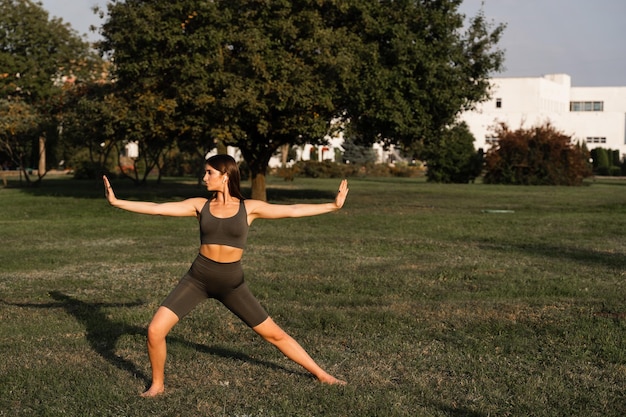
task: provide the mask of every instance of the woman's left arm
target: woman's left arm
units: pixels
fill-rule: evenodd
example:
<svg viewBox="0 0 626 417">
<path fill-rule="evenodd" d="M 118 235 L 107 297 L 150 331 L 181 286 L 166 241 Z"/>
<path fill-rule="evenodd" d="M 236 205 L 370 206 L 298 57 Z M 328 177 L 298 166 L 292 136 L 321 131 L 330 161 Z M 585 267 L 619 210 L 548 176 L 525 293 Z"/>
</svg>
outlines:
<svg viewBox="0 0 626 417">
<path fill-rule="evenodd" d="M 246 200 L 246 208 L 249 218 L 249 223 L 258 218 L 269 219 L 304 217 L 318 215 L 336 211 L 342 208 L 345 202 L 349 190 L 347 180 L 344 179 L 340 184 L 338 192 L 334 202 L 330 203 L 312 204 L 294 204 L 290 205 L 272 204 L 257 200 Z"/>
</svg>

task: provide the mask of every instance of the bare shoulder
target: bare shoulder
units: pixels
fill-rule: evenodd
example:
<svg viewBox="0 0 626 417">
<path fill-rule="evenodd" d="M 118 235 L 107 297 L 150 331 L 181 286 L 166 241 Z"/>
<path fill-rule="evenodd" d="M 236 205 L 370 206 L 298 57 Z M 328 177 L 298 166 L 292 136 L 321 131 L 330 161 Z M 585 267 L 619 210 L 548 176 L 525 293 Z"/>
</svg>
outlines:
<svg viewBox="0 0 626 417">
<path fill-rule="evenodd" d="M 255 219 L 266 218 L 272 218 L 273 210 L 275 210 L 276 206 L 261 200 L 246 199 L 244 202 L 248 219 L 248 223 L 251 224 Z"/>
<path fill-rule="evenodd" d="M 197 212 L 200 212 L 204 206 L 209 200 L 207 198 L 201 197 L 193 197 L 195 198 L 190 198 L 183 201 L 191 205 L 195 208 Z"/>
<path fill-rule="evenodd" d="M 245 199 L 244 202 L 245 207 L 248 214 L 253 214 L 259 210 L 260 209 L 270 206 L 270 203 L 265 202 L 260 200 L 249 199 Z"/>
<path fill-rule="evenodd" d="M 208 200 L 207 198 L 199 197 L 194 197 L 183 200 L 177 203 L 170 203 L 172 205 L 171 210 L 176 211 L 180 211 L 181 214 L 177 215 L 197 216 L 201 211 L 204 206 Z M 164 203 L 167 205 L 169 203 Z M 164 206 L 164 211 L 166 208 Z"/>
</svg>

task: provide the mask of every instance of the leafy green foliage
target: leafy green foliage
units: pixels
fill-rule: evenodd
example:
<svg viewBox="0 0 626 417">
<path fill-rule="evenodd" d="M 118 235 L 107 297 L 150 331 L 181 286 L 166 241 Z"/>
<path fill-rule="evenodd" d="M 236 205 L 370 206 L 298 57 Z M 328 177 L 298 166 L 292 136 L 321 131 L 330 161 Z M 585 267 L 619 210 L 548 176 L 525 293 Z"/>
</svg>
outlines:
<svg viewBox="0 0 626 417">
<path fill-rule="evenodd" d="M 423 2 L 408 1 L 394 2 L 385 1 L 367 2 L 355 6 L 353 33 L 359 36 L 363 46 L 359 50 L 359 70 L 349 88 L 351 98 L 347 106 L 352 127 L 368 143 L 381 140 L 402 145 L 408 150 L 419 149 L 419 145 L 437 139 L 446 126 L 452 125 L 457 114 L 486 98 L 489 74 L 500 70 L 504 52 L 494 49 L 505 27 L 497 25 L 493 30 L 482 14 L 470 19 L 467 29 L 463 34 L 464 17 L 457 10 L 461 0 L 449 1 Z"/>
<path fill-rule="evenodd" d="M 64 107 L 58 118 L 63 127 L 63 143 L 67 157 L 68 164 L 79 178 L 97 178 L 104 173 L 111 171 L 115 164 L 114 155 L 119 152 L 118 144 L 124 136 L 120 133 L 122 125 L 126 119 L 128 111 L 126 107 L 113 93 L 113 86 L 109 83 L 82 83 L 65 91 L 64 98 Z"/>
<path fill-rule="evenodd" d="M 58 131 L 55 116 L 63 106 L 62 95 L 62 88 L 67 83 L 90 81 L 101 75 L 95 70 L 101 62 L 94 51 L 68 25 L 58 18 L 50 18 L 40 3 L 27 0 L 0 0 L 0 95 L 3 102 L 3 112 L 10 111 L 12 121 L 1 126 L 4 131 L 0 133 L 0 150 L 5 152 L 0 157 L 10 157 L 16 166 L 24 167 L 36 165 L 40 158 L 39 142 L 45 143 L 47 155 L 55 159 L 55 147 L 58 142 Z M 29 126 L 27 135 L 19 126 Z M 39 172 L 39 181 L 46 172 Z M 14 120 L 22 114 L 24 120 Z M 28 108 L 27 112 L 19 110 Z"/>
<path fill-rule="evenodd" d="M 133 127 L 155 140 L 165 133 L 169 141 L 177 139 L 182 149 L 209 148 L 217 141 L 239 146 L 254 176 L 265 173 L 269 159 L 283 143 L 319 142 L 327 131 L 332 109 L 331 93 L 323 78 L 328 78 L 315 63 L 321 45 L 339 41 L 320 29 L 322 23 L 312 4 L 304 2 L 275 2 L 270 6 L 263 3 L 246 1 L 216 2 L 183 1 L 174 3 L 166 1 L 129 1 L 115 4 L 110 9 L 110 18 L 102 30 L 106 40 L 101 47 L 114 53 L 118 83 L 121 92 L 137 101 L 146 93 L 159 98 L 162 103 L 171 100 L 171 119 L 169 131 L 160 132 L 151 125 L 151 115 L 135 109 L 138 121 Z"/>
<path fill-rule="evenodd" d="M 611 165 L 609 161 L 609 158 L 607 149 L 601 148 L 595 148 L 590 152 L 592 160 L 593 167 L 598 173 L 602 175 L 602 174 L 607 175 Z"/>
<path fill-rule="evenodd" d="M 397 163 L 393 165 L 386 164 L 364 163 L 360 163 L 340 164 L 329 161 L 320 161 L 309 160 L 305 161 L 299 161 L 290 167 L 280 168 L 276 169 L 273 173 L 287 181 L 293 181 L 295 177 L 306 178 L 363 178 L 406 177 L 404 178 L 420 177 L 424 175 L 423 169 L 419 166 L 402 163 Z"/>
<path fill-rule="evenodd" d="M 581 185 L 584 178 L 590 176 L 591 172 L 588 162 L 589 154 L 585 147 L 573 144 L 570 137 L 557 130 L 549 124 L 526 129 L 520 128 L 512 132 L 506 125 L 500 125 L 497 129 L 498 143 L 486 153 L 486 167 L 485 182 L 496 184 L 536 185 Z"/>
<path fill-rule="evenodd" d="M 492 29 L 481 14 L 471 19 L 463 34 L 464 16 L 458 13 L 459 0 L 437 2 L 323 1 L 299 0 L 294 1 L 222 0 L 210 2 L 153 0 L 114 1 L 109 7 L 109 20 L 103 25 L 101 51 L 114 57 L 116 84 L 129 103 L 140 103 L 144 94 L 172 110 L 157 122 L 149 121 L 155 114 L 130 106 L 138 121 L 131 126 L 148 147 L 165 146 L 156 133 L 169 136 L 164 141 L 178 141 L 178 147 L 187 151 L 210 148 L 217 144 L 235 145 L 240 149 L 252 174 L 254 198 L 265 199 L 265 176 L 270 158 L 284 145 L 321 144 L 334 125 L 330 122 L 342 121 L 362 144 L 384 141 L 412 149 L 453 121 L 458 112 L 485 98 L 489 73 L 500 69 L 502 52 L 494 49 L 504 27 Z"/>
<path fill-rule="evenodd" d="M 29 156 L 33 151 L 32 147 L 33 141 L 37 134 L 40 121 L 38 112 L 30 105 L 21 100 L 14 100 L 0 99 L 0 155 L 6 156 L 7 160 L 2 161 L 10 166 L 17 167 L 22 167 Z"/>
<path fill-rule="evenodd" d="M 476 151 L 474 145 L 474 138 L 466 124 L 462 123 L 444 131 L 441 135 L 440 140 L 430 142 L 425 151 L 425 158 L 428 162 L 427 179 L 432 182 L 451 183 L 466 183 L 474 181 L 482 173 L 483 159 L 482 150 Z"/>
<path fill-rule="evenodd" d="M 203 155 L 214 146 L 210 136 L 211 128 L 215 119 L 211 117 L 211 109 L 207 107 L 214 99 L 208 91 L 209 85 L 207 77 L 211 70 L 207 67 L 209 51 L 214 42 L 205 33 L 200 37 L 190 32 L 191 20 L 200 13 L 209 12 L 213 8 L 211 4 L 186 1 L 176 2 L 162 2 L 128 1 L 109 4 L 109 18 L 102 27 L 103 40 L 98 47 L 106 54 L 113 54 L 114 100 L 125 116 L 114 123 L 114 133 L 110 138 L 120 149 L 130 140 L 139 145 L 139 155 L 142 160 L 141 178 L 136 160 L 131 172 L 136 182 L 145 182 L 148 174 L 156 167 L 160 178 L 167 160 L 166 156 L 171 149 L 177 148 L 193 156 Z"/>
<path fill-rule="evenodd" d="M 58 93 L 63 76 L 86 78 L 89 73 L 88 63 L 95 58 L 87 44 L 68 25 L 57 18 L 49 19 L 48 14 L 39 3 L 28 0 L 0 0 L 0 66 L 2 73 L 0 77 L 0 94 L 5 97 L 19 97 L 31 104 L 39 104 Z"/>
<path fill-rule="evenodd" d="M 606 148 L 597 147 L 590 151 L 592 162 L 593 171 L 598 175 L 605 176 L 617 176 L 626 174 L 626 159 L 620 160 L 620 154 L 619 150 L 605 149 Z"/>
<path fill-rule="evenodd" d="M 347 163 L 353 164 L 357 164 L 376 163 L 376 155 L 372 147 L 364 145 L 357 144 L 353 138 L 345 137 L 342 144 L 343 152 L 343 160 Z"/>
</svg>

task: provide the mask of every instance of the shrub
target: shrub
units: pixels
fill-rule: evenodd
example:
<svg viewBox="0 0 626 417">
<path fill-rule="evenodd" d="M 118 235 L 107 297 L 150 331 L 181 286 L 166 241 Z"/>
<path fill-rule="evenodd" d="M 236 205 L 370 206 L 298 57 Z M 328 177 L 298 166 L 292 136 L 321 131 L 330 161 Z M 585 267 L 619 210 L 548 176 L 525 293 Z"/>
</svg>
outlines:
<svg viewBox="0 0 626 417">
<path fill-rule="evenodd" d="M 473 144 L 474 138 L 469 129 L 465 123 L 462 123 L 449 129 L 443 133 L 439 140 L 432 141 L 426 148 L 427 174 L 428 181 L 432 182 L 447 183 L 467 183 L 472 181 L 481 174 L 483 163 L 482 150 L 476 151 Z"/>
<path fill-rule="evenodd" d="M 298 161 L 293 167 L 295 173 L 299 176 L 314 178 L 341 178 L 345 177 L 346 171 L 341 167 L 345 166 L 329 161 L 322 161 L 322 162 L 310 160 L 308 161 Z"/>
<path fill-rule="evenodd" d="M 589 153 L 584 146 L 571 144 L 571 137 L 556 130 L 549 122 L 545 125 L 512 131 L 504 123 L 496 128 L 498 143 L 488 151 L 485 158 L 486 170 L 484 181 L 488 183 L 528 185 L 581 185 L 584 178 L 591 175 L 591 170 L 588 163 Z"/>
<path fill-rule="evenodd" d="M 394 165 L 369 163 L 361 164 L 342 164 L 329 161 L 317 162 L 319 161 L 299 161 L 290 168 L 280 169 L 276 169 L 275 174 L 287 180 L 293 180 L 294 176 L 314 178 L 337 178 L 360 177 L 417 177 L 423 175 L 423 169 L 421 165 L 396 164 Z"/>
<path fill-rule="evenodd" d="M 110 176 L 111 174 L 106 168 L 99 164 L 94 162 L 86 161 L 77 161 L 74 166 L 73 175 L 75 179 L 85 180 L 89 179 L 90 180 L 100 178 L 101 175 L 105 174 Z"/>
<path fill-rule="evenodd" d="M 593 171 L 598 175 L 604 176 L 609 175 L 610 162 L 609 161 L 609 154 L 607 149 L 601 148 L 593 148 L 590 152 L 593 167 Z"/>
<path fill-rule="evenodd" d="M 343 160 L 351 164 L 363 165 L 364 164 L 374 164 L 376 160 L 376 155 L 371 145 L 367 145 L 358 144 L 354 138 L 346 137 L 342 145 L 343 151 Z"/>
<path fill-rule="evenodd" d="M 619 176 L 626 173 L 626 161 L 620 161 L 620 154 L 619 150 L 606 149 L 602 148 L 595 148 L 590 151 L 593 166 L 593 170 L 596 175 L 603 176 Z"/>
</svg>

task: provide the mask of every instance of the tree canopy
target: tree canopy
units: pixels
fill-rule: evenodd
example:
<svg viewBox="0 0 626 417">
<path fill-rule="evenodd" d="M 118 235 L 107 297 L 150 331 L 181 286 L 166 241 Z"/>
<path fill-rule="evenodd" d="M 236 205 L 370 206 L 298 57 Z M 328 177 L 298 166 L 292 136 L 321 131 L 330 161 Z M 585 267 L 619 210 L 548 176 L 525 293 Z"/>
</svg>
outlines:
<svg viewBox="0 0 626 417">
<path fill-rule="evenodd" d="M 437 135 L 453 123 L 459 112 L 486 98 L 489 74 L 500 69 L 503 54 L 495 48 L 504 26 L 490 27 L 481 14 L 467 21 L 458 11 L 461 0 L 416 1 L 344 0 L 217 0 L 210 2 L 191 0 L 127 0 L 110 2 L 108 19 L 103 26 L 101 51 L 113 58 L 117 88 L 133 108 L 149 101 L 156 107 L 152 113 L 134 110 L 140 120 L 130 127 L 141 141 L 177 141 L 181 148 L 203 151 L 220 143 L 239 147 L 251 171 L 253 198 L 265 199 L 265 176 L 270 158 L 284 144 L 322 143 L 331 129 L 350 127 L 350 133 L 364 145 L 379 141 L 396 144 L 414 151 L 436 142 Z M 158 110 L 168 110 L 165 118 Z"/>
<path fill-rule="evenodd" d="M 39 149 L 45 149 L 44 143 L 47 136 L 56 135 L 57 124 L 53 118 L 61 106 L 62 88 L 66 82 L 73 82 L 79 79 L 86 80 L 99 75 L 93 71 L 93 64 L 99 61 L 97 55 L 83 39 L 65 23 L 61 19 L 51 18 L 38 2 L 27 0 L 0 0 L 0 95 L 2 102 L 2 114 L 9 119 L 0 126 L 0 150 L 16 165 L 24 168 L 26 164 L 33 164 L 41 157 Z M 20 115 L 24 116 L 22 121 L 13 118 Z M 40 178 L 45 173 L 39 172 Z"/>
<path fill-rule="evenodd" d="M 465 16 L 459 13 L 460 0 L 446 1 L 368 1 L 356 6 L 349 18 L 351 31 L 360 38 L 361 53 L 357 60 L 360 68 L 349 85 L 347 107 L 353 131 L 359 133 L 366 142 L 379 141 L 398 144 L 410 149 L 433 140 L 443 129 L 454 123 L 457 115 L 488 97 L 489 75 L 502 67 L 503 53 L 495 48 L 505 26 L 492 27 L 481 13 L 465 22 Z"/>
<path fill-rule="evenodd" d="M 88 68 L 87 63 L 93 56 L 87 43 L 78 36 L 69 25 L 58 18 L 51 18 L 39 3 L 28 0 L 0 0 L 0 66 L 2 72 L 0 79 L 0 90 L 3 97 L 20 98 L 29 103 L 38 103 L 56 93 L 64 77 L 76 77 L 83 76 Z"/>
</svg>

